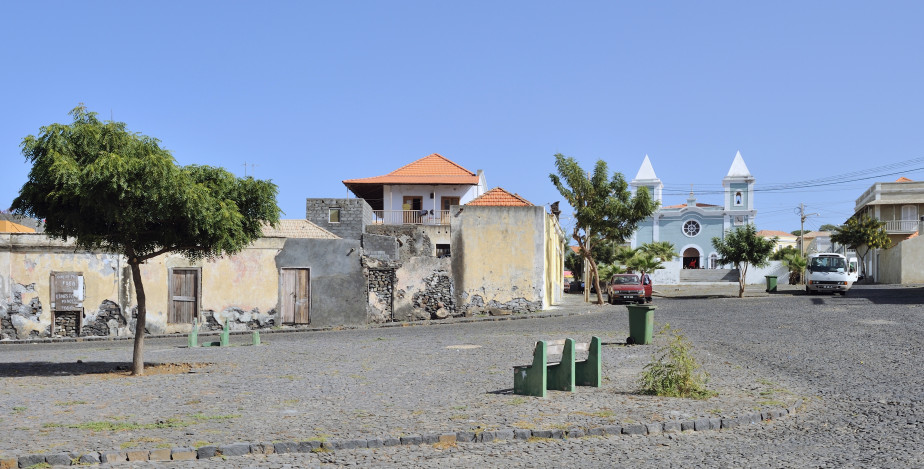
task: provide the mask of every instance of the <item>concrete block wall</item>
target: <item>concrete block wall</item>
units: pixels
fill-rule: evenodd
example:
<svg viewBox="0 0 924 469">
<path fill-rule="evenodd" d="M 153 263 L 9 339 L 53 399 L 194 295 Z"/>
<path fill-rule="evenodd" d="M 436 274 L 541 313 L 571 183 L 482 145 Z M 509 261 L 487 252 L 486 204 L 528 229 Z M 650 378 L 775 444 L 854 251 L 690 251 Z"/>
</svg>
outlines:
<svg viewBox="0 0 924 469">
<path fill-rule="evenodd" d="M 373 213 L 371 206 L 362 199 L 332 198 L 308 198 L 306 202 L 306 219 L 342 238 L 360 240 L 366 226 L 372 223 Z M 340 222 L 330 223 L 330 212 L 331 208 L 340 208 Z"/>
<path fill-rule="evenodd" d="M 398 260 L 398 247 L 396 238 L 392 236 L 380 235 L 365 233 L 362 237 L 362 244 L 364 255 L 387 260 Z"/>
</svg>

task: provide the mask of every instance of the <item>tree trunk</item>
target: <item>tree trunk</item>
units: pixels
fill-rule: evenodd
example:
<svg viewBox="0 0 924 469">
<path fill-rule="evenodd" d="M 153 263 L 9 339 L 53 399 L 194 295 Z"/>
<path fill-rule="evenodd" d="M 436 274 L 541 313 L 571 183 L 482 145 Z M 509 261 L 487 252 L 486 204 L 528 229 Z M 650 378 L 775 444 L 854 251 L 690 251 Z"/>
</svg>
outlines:
<svg viewBox="0 0 924 469">
<path fill-rule="evenodd" d="M 743 298 L 743 294 L 745 289 L 746 274 L 747 268 L 747 264 L 743 264 L 743 268 L 739 266 L 739 298 Z"/>
<path fill-rule="evenodd" d="M 132 375 L 139 376 L 144 374 L 144 363 L 143 359 L 144 341 L 144 334 L 146 323 L 146 314 L 145 297 L 140 270 L 139 262 L 130 256 L 129 263 L 132 273 L 132 277 L 136 292 L 138 313 L 136 321 L 133 354 L 132 371 Z"/>
<path fill-rule="evenodd" d="M 589 263 L 591 269 L 592 277 L 596 290 L 597 299 L 595 304 L 603 304 L 602 292 L 601 291 L 598 272 L 596 263 L 593 259 L 588 257 L 585 261 Z"/>
</svg>

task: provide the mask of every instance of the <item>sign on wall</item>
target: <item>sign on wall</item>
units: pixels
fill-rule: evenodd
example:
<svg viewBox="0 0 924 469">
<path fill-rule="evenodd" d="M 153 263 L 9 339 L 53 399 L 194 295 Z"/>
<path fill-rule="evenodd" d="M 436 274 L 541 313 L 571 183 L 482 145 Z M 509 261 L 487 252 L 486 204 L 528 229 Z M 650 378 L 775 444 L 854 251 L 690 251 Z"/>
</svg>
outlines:
<svg viewBox="0 0 924 469">
<path fill-rule="evenodd" d="M 52 272 L 51 277 L 51 309 L 55 311 L 82 311 L 83 307 L 84 293 L 84 279 L 82 273 L 78 272 Z"/>
</svg>

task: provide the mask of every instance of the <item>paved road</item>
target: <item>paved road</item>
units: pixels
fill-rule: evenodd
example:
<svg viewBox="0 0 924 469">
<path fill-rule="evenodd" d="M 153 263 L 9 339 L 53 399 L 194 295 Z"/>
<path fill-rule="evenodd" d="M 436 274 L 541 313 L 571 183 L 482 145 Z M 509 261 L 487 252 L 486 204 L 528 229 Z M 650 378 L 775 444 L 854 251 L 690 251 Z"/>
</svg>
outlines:
<svg viewBox="0 0 924 469">
<path fill-rule="evenodd" d="M 733 415 L 801 400 L 808 402 L 796 416 L 730 430 L 647 436 L 466 443 L 445 450 L 426 445 L 301 455 L 244 456 L 222 462 L 233 467 L 300 467 L 319 462 L 324 466 L 431 467 L 521 467 L 574 466 L 609 467 L 615 464 L 654 463 L 669 467 L 742 466 L 757 467 L 924 467 L 922 426 L 924 390 L 920 345 L 924 324 L 922 288 L 857 286 L 846 298 L 788 292 L 763 297 L 694 299 L 658 298 L 656 320 L 682 329 L 691 340 L 720 397 L 704 401 L 650 398 L 633 394 L 634 380 L 657 346 L 623 347 L 627 324 L 623 307 L 578 305 L 573 295 L 559 318 L 275 335 L 266 336 L 267 347 L 188 350 L 177 341 L 151 341 L 146 361 L 208 363 L 195 373 L 126 379 L 94 373 L 130 359 L 130 343 L 101 343 L 0 346 L 0 403 L 5 411 L 0 424 L 12 429 L 0 449 L 4 453 L 96 450 L 310 438 L 357 438 L 471 429 L 592 427 L 598 425 Z M 509 365 L 527 361 L 532 340 L 562 336 L 584 337 L 597 334 L 604 338 L 604 387 L 552 394 L 546 401 L 504 394 L 511 384 Z M 88 422 L 134 422 L 135 428 L 117 431 L 88 431 Z M 172 418 L 185 423 L 175 428 L 137 428 Z M 206 467 L 215 461 L 196 461 L 181 467 Z M 155 467 L 156 463 L 131 463 L 120 466 Z M 77 422 L 76 429 L 57 426 Z"/>
</svg>

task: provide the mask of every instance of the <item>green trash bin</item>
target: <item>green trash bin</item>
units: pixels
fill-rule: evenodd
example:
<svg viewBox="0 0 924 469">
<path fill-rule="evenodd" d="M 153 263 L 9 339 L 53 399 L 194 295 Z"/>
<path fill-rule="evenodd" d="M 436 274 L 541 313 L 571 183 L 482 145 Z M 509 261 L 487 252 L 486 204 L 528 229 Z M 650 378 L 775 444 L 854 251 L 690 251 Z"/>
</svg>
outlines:
<svg viewBox="0 0 924 469">
<path fill-rule="evenodd" d="M 629 318 L 629 325 L 630 335 L 626 340 L 627 344 L 651 344 L 653 339 L 654 315 L 654 309 L 657 307 L 653 305 L 627 305 Z"/>
<path fill-rule="evenodd" d="M 767 287 L 766 288 L 766 292 L 776 292 L 777 290 L 777 276 L 773 276 L 767 275 L 769 276 L 765 276 L 766 280 Z"/>
</svg>

